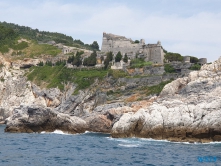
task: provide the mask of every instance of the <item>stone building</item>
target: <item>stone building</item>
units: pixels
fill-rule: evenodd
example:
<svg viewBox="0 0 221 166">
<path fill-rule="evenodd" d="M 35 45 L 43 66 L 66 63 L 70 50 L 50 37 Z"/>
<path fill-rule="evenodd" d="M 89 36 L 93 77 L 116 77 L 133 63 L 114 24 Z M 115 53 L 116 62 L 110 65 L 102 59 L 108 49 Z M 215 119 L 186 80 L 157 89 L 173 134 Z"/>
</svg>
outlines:
<svg viewBox="0 0 221 166">
<path fill-rule="evenodd" d="M 207 63 L 207 58 L 200 58 L 198 64 L 203 65 Z"/>
<path fill-rule="evenodd" d="M 145 61 L 151 61 L 154 63 L 163 64 L 164 55 L 163 48 L 161 45 L 161 44 L 158 40 L 157 44 L 145 44 L 145 40 L 143 39 L 141 39 L 139 43 L 135 43 L 134 41 L 123 36 L 115 35 L 113 34 L 103 33 L 103 38 L 102 43 L 101 52 L 106 53 L 111 51 L 115 56 L 119 51 L 123 54 L 122 55 L 128 54 L 127 55 L 130 59 L 134 59 L 136 56 L 137 55 L 144 57 Z"/>
</svg>

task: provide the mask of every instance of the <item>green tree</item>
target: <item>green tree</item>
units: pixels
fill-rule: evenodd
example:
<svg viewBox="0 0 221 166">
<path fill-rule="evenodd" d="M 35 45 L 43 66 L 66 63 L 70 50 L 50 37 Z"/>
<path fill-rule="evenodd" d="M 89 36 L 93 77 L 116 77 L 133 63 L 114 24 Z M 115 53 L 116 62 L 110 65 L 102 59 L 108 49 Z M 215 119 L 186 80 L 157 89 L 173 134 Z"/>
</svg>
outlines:
<svg viewBox="0 0 221 166">
<path fill-rule="evenodd" d="M 97 42 L 98 41 L 94 41 L 90 46 L 95 50 L 99 50 L 99 46 Z"/>
<path fill-rule="evenodd" d="M 183 61 L 183 57 L 178 53 L 167 52 L 164 57 L 165 59 L 171 62 L 174 61 Z"/>
<path fill-rule="evenodd" d="M 101 61 L 104 61 L 104 56 L 102 56 L 100 57 Z"/>
<path fill-rule="evenodd" d="M 139 43 L 139 40 L 135 40 L 134 43 Z"/>
<path fill-rule="evenodd" d="M 191 63 L 195 63 L 199 62 L 199 59 L 197 57 L 191 56 L 190 57 L 190 61 Z"/>
<path fill-rule="evenodd" d="M 120 62 L 122 58 L 121 52 L 119 51 L 116 56 L 115 58 L 115 62 Z"/>
<path fill-rule="evenodd" d="M 41 60 L 40 63 L 39 62 L 38 66 L 44 66 L 44 64 Z"/>
<path fill-rule="evenodd" d="M 84 58 L 83 63 L 84 66 L 88 66 L 88 58 Z"/>
<path fill-rule="evenodd" d="M 51 61 L 47 61 L 46 64 L 48 66 L 53 66 L 53 65 Z"/>
<path fill-rule="evenodd" d="M 73 65 L 80 66 L 82 63 L 81 55 L 78 51 L 76 54 L 76 56 L 73 62 Z"/>
<path fill-rule="evenodd" d="M 126 64 L 128 61 L 128 57 L 126 53 L 123 59 L 123 60 Z"/>
<path fill-rule="evenodd" d="M 69 63 L 73 63 L 75 57 L 73 56 L 75 55 L 71 56 L 70 56 L 67 61 Z"/>
<path fill-rule="evenodd" d="M 113 53 L 112 52 L 108 52 L 106 55 L 106 59 L 104 61 L 104 68 L 107 69 L 107 68 L 109 65 L 109 64 L 113 59 Z"/>
<path fill-rule="evenodd" d="M 97 55 L 96 51 L 93 51 L 93 52 L 88 59 L 88 66 L 95 66 L 96 64 L 97 58 L 96 60 Z"/>
</svg>

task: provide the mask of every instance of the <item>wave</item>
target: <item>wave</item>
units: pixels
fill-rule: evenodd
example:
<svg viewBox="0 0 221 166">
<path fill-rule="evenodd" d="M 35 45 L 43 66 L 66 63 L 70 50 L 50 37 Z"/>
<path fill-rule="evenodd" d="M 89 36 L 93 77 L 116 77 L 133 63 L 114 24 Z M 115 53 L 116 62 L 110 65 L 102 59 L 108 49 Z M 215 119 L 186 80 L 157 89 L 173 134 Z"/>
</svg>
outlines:
<svg viewBox="0 0 221 166">
<path fill-rule="evenodd" d="M 72 134 L 66 133 L 60 130 L 56 130 L 52 132 L 48 132 L 42 131 L 41 134 L 54 134 L 67 135 L 74 135 Z"/>
<path fill-rule="evenodd" d="M 165 140 L 161 140 L 149 138 L 137 138 L 143 141 L 157 142 L 170 142 L 172 141 Z"/>
<path fill-rule="evenodd" d="M 139 144 L 117 144 L 120 146 L 131 148 L 132 147 L 139 147 Z"/>
<path fill-rule="evenodd" d="M 196 142 L 192 143 L 188 142 L 175 142 L 167 140 L 160 140 L 149 138 L 138 138 L 134 137 L 130 138 L 118 138 L 106 137 L 108 140 L 115 141 L 123 143 L 127 143 L 131 144 L 135 143 L 144 144 L 150 144 L 154 143 L 156 145 L 162 145 L 162 143 L 178 144 L 195 145 L 205 145 L 209 144 L 207 145 L 216 144 L 221 144 L 221 142 L 212 142 L 204 143 Z"/>
</svg>

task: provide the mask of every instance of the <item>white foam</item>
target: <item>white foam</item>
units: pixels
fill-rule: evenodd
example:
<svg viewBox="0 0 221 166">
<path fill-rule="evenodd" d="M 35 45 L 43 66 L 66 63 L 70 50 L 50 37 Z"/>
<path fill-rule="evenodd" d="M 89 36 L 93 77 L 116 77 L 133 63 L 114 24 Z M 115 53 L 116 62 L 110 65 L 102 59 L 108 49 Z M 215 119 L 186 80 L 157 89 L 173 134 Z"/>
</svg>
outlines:
<svg viewBox="0 0 221 166">
<path fill-rule="evenodd" d="M 54 132 L 50 132 L 42 131 L 41 134 L 54 134 L 67 135 L 71 135 L 73 134 L 69 134 L 64 132 L 60 130 L 55 130 Z"/>
<path fill-rule="evenodd" d="M 59 134 L 66 135 L 67 133 L 62 132 L 64 131 L 59 130 L 55 130 L 55 131 L 51 133 L 55 134 Z"/>
<path fill-rule="evenodd" d="M 171 141 L 165 140 L 160 140 L 149 138 L 139 138 L 140 140 L 145 141 L 159 142 L 169 142 Z"/>
<path fill-rule="evenodd" d="M 129 147 L 139 147 L 139 144 L 117 144 L 120 146 L 127 147 L 131 148 Z"/>
</svg>

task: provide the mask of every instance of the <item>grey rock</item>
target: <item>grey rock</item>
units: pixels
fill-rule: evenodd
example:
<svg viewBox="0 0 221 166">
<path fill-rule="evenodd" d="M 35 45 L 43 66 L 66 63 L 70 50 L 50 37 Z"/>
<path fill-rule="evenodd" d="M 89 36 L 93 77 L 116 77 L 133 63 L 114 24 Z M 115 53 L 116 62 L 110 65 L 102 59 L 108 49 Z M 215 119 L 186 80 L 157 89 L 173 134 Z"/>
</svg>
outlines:
<svg viewBox="0 0 221 166">
<path fill-rule="evenodd" d="M 43 132 L 41 131 L 51 132 L 57 130 L 61 130 L 65 132 L 72 133 L 80 133 L 84 132 L 87 128 L 86 122 L 78 117 L 72 116 L 54 111 L 49 108 L 40 107 L 32 106 L 21 106 L 21 107 L 14 109 L 13 115 L 6 119 L 6 127 L 5 131 L 8 132 Z"/>
<path fill-rule="evenodd" d="M 161 139 L 167 139 L 172 141 L 207 142 L 221 140 L 221 122 L 220 118 L 221 114 L 221 63 L 221 58 L 210 65 L 204 65 L 200 71 L 194 71 L 189 74 L 188 77 L 180 78 L 166 85 L 160 95 L 155 102 L 147 108 L 141 108 L 136 113 L 130 112 L 124 114 L 114 125 L 112 129 L 112 136 L 115 137 L 134 137 L 133 136 L 150 138 Z"/>
</svg>

